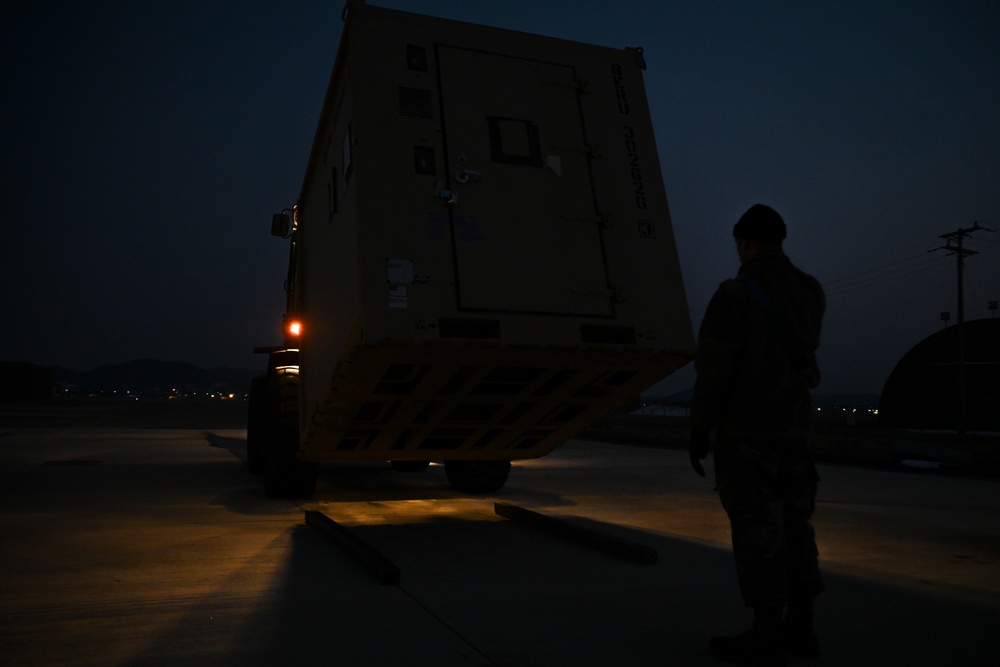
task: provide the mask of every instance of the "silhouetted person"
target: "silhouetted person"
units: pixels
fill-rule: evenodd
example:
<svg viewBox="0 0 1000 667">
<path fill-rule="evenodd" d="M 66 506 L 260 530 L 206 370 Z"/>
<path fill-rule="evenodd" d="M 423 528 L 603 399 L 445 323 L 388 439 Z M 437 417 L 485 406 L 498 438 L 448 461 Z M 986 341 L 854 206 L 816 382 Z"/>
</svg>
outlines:
<svg viewBox="0 0 1000 667">
<path fill-rule="evenodd" d="M 824 588 L 818 567 L 814 530 L 809 521 L 815 506 L 817 475 L 807 440 L 811 406 L 810 390 L 818 385 L 820 376 L 815 357 L 826 300 L 819 282 L 795 267 L 781 249 L 787 227 L 774 209 L 758 203 L 745 212 L 732 230 L 741 264 L 736 278 L 722 282 L 711 299 L 699 331 L 695 368 L 697 375 L 691 409 L 690 460 L 697 474 L 705 476 L 701 461 L 708 455 L 710 434 L 714 429 L 716 488 L 730 520 L 736 569 L 743 600 L 754 612 L 752 629 L 736 637 L 712 637 L 712 655 L 730 662 L 755 665 L 786 665 L 785 651 L 804 657 L 820 654 L 812 623 L 813 601 Z"/>
</svg>

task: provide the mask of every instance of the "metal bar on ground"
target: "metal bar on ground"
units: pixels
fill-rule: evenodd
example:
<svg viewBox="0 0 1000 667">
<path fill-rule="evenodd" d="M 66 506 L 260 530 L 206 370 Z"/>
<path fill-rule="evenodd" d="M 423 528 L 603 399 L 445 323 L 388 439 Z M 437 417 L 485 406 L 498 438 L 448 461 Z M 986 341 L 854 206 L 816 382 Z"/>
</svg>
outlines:
<svg viewBox="0 0 1000 667">
<path fill-rule="evenodd" d="M 319 530 L 336 544 L 376 578 L 378 582 L 384 585 L 398 585 L 400 580 L 400 571 L 398 567 L 370 545 L 356 535 L 321 512 L 315 511 L 305 511 L 305 520 L 307 524 Z"/>
<path fill-rule="evenodd" d="M 506 518 L 522 522 L 559 536 L 605 552 L 617 556 L 642 564 L 656 564 L 658 557 L 657 549 L 613 536 L 591 529 L 575 525 L 566 521 L 545 515 L 517 506 L 497 502 L 494 507 L 495 513 Z"/>
</svg>

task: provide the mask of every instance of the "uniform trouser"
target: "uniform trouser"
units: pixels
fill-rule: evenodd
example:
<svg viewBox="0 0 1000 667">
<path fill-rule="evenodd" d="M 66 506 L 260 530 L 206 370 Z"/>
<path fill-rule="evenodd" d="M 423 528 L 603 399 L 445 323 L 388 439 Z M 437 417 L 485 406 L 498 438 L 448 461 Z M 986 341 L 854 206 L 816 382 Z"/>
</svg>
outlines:
<svg viewBox="0 0 1000 667">
<path fill-rule="evenodd" d="M 819 570 L 814 530 L 810 522 L 814 510 L 818 476 L 806 439 L 776 440 L 756 440 L 720 433 L 715 446 L 716 481 L 721 500 L 730 520 L 737 575 L 744 602 L 749 607 L 778 606 L 811 602 L 824 588 Z"/>
</svg>

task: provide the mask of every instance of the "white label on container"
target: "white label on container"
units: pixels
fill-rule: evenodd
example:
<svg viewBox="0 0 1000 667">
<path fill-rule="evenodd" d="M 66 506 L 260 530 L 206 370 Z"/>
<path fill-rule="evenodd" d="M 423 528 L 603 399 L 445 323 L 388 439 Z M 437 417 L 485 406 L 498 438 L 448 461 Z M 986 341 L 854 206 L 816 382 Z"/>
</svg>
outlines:
<svg viewBox="0 0 1000 667">
<path fill-rule="evenodd" d="M 404 309 L 408 307 L 407 292 L 405 287 L 397 285 L 393 285 L 389 287 L 389 308 L 400 308 Z"/>
</svg>

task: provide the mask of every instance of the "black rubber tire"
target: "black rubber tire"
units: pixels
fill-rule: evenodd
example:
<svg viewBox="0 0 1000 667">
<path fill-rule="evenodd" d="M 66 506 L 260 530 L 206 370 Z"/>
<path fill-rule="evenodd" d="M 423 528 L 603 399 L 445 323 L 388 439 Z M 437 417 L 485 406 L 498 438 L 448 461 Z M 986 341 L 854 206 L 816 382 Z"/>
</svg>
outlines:
<svg viewBox="0 0 1000 667">
<path fill-rule="evenodd" d="M 390 461 L 391 469 L 401 472 L 420 472 L 425 470 L 430 466 L 430 461 L 426 460 L 395 460 Z"/>
<path fill-rule="evenodd" d="M 493 493 L 503 487 L 507 480 L 511 467 L 510 461 L 481 460 L 457 460 L 445 462 L 446 475 L 452 488 L 460 492 L 476 494 Z"/>
<path fill-rule="evenodd" d="M 268 438 L 269 424 L 269 419 L 267 385 L 267 376 L 259 376 L 252 379 L 248 401 L 247 431 L 246 446 L 246 463 L 251 473 L 257 474 L 264 471 L 264 441 Z"/>
<path fill-rule="evenodd" d="M 319 469 L 318 463 L 300 461 L 298 457 L 299 441 L 299 378 L 297 372 L 272 372 L 268 377 L 268 391 L 271 427 L 264 448 L 264 490 L 268 496 L 284 498 L 307 498 L 313 494 L 317 481 Z"/>
</svg>

